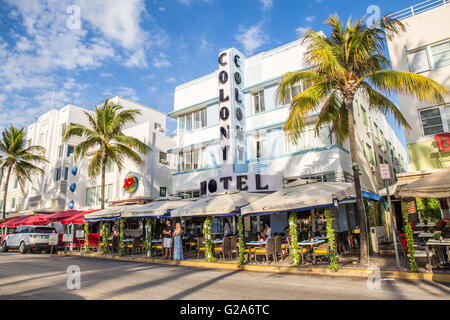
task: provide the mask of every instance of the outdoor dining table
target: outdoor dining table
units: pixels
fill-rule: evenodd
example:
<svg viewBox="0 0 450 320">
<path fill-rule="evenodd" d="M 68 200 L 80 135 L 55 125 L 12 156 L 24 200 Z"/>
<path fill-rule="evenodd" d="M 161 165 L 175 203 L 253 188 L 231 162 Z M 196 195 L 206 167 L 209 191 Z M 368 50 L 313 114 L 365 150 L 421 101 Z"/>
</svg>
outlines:
<svg viewBox="0 0 450 320">
<path fill-rule="evenodd" d="M 430 256 L 430 247 L 436 247 L 438 252 L 438 256 L 440 261 L 440 264 L 444 264 L 449 263 L 450 255 L 450 240 L 446 239 L 444 240 L 429 240 L 426 244 L 426 249 L 427 261 L 430 266 L 432 266 Z"/>
</svg>

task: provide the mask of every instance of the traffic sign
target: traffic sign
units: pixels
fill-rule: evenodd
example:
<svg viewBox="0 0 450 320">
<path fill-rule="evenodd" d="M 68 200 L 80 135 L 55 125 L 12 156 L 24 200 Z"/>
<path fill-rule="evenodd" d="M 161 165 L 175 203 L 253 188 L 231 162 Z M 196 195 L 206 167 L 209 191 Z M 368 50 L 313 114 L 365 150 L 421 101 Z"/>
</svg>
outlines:
<svg viewBox="0 0 450 320">
<path fill-rule="evenodd" d="M 390 172 L 389 165 L 387 164 L 380 164 L 381 179 L 382 178 L 384 180 L 388 180 L 392 177 L 390 177 Z"/>
</svg>

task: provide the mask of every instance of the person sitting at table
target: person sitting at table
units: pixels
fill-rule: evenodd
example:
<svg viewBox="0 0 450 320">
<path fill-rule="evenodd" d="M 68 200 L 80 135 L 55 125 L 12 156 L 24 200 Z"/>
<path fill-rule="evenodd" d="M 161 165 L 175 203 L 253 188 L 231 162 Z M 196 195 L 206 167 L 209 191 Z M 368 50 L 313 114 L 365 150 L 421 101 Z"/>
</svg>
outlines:
<svg viewBox="0 0 450 320">
<path fill-rule="evenodd" d="M 176 223 L 176 225 L 175 230 L 173 234 L 174 242 L 174 260 L 184 260 L 183 249 L 182 239 L 182 235 L 183 231 L 182 231 L 180 223 Z"/>
<path fill-rule="evenodd" d="M 163 246 L 165 253 L 164 259 L 172 259 L 172 244 L 173 240 L 172 235 L 172 229 L 171 222 L 168 218 L 166 221 L 166 225 L 164 226 L 163 231 L 164 239 Z"/>
<path fill-rule="evenodd" d="M 264 241 L 268 240 L 266 239 L 272 237 L 271 233 L 271 229 L 269 224 L 267 223 L 265 223 L 265 228 L 263 232 L 263 237 Z"/>
</svg>

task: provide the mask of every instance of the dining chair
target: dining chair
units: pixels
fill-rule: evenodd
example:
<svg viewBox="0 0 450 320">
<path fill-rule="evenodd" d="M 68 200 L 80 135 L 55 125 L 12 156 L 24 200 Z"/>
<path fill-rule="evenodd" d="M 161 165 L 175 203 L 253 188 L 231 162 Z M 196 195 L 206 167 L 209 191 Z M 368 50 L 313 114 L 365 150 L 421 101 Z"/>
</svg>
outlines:
<svg viewBox="0 0 450 320">
<path fill-rule="evenodd" d="M 230 250 L 229 252 L 231 260 L 233 258 L 233 254 L 236 254 L 237 259 L 239 256 L 238 241 L 238 237 L 236 236 L 232 236 L 231 239 L 230 246 Z"/>
<path fill-rule="evenodd" d="M 280 256 L 280 259 L 283 260 L 284 256 L 283 258 L 282 245 L 281 236 L 277 236 L 273 239 L 275 239 L 274 246 L 274 253 L 275 259 L 278 263 L 278 256 Z"/>
<path fill-rule="evenodd" d="M 269 256 L 272 256 L 273 260 L 275 260 L 275 253 L 274 238 L 271 237 L 267 239 L 264 247 L 262 248 L 256 248 L 254 251 L 254 259 L 256 263 L 256 261 L 258 256 L 262 256 L 266 258 L 268 264 L 269 262 Z"/>
<path fill-rule="evenodd" d="M 132 249 L 132 254 L 134 255 L 138 254 L 142 254 L 141 249 L 140 243 L 140 239 L 139 237 L 135 237 L 133 238 Z"/>
<path fill-rule="evenodd" d="M 201 258 L 200 257 L 200 252 L 203 252 L 205 255 L 205 251 L 206 249 L 205 244 L 204 237 L 198 237 L 197 240 L 197 259 Z"/>
<path fill-rule="evenodd" d="M 317 258 L 320 257 L 325 257 L 325 260 L 329 260 L 329 246 L 328 244 L 325 244 L 314 247 L 313 248 L 313 263 L 316 264 L 317 264 Z"/>
</svg>

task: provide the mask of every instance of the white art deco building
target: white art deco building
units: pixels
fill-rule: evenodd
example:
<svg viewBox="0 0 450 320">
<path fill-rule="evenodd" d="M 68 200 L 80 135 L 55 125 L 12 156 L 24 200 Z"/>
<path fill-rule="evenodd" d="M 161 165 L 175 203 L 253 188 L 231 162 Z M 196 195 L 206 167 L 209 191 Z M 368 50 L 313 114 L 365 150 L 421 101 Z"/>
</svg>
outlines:
<svg viewBox="0 0 450 320">
<path fill-rule="evenodd" d="M 45 155 L 49 162 L 40 166 L 45 170 L 44 174 L 35 178 L 33 184 L 27 183 L 25 196 L 22 194 L 14 176 L 11 177 L 8 195 L 7 212 L 11 213 L 30 212 L 55 212 L 68 209 L 82 210 L 100 208 L 101 176 L 90 180 L 87 171 L 89 155 L 85 158 L 74 161 L 73 153 L 74 147 L 82 140 L 78 137 L 72 138 L 66 143 L 62 143 L 62 132 L 69 124 L 81 124 L 89 127 L 89 123 L 85 114 L 88 110 L 72 105 L 67 105 L 59 109 L 54 109 L 40 116 L 37 121 L 29 126 L 27 130 L 27 145 L 41 145 L 47 150 Z M 153 149 L 146 156 L 142 155 L 144 162 L 141 166 L 129 160 L 125 160 L 124 169 L 119 173 L 117 166 L 108 167 L 106 175 L 106 188 L 105 195 L 107 202 L 125 201 L 142 202 L 159 198 L 172 192 L 171 176 L 173 172 L 167 150 L 174 146 L 174 141 L 166 135 L 166 114 L 138 103 L 119 97 L 115 97 L 109 100 L 128 109 L 139 109 L 142 113 L 134 123 L 125 128 L 124 134 L 139 138 Z M 133 177 L 133 188 L 124 191 L 125 179 Z M 2 183 L 0 195 L 3 199 L 3 194 L 5 183 Z"/>
</svg>

